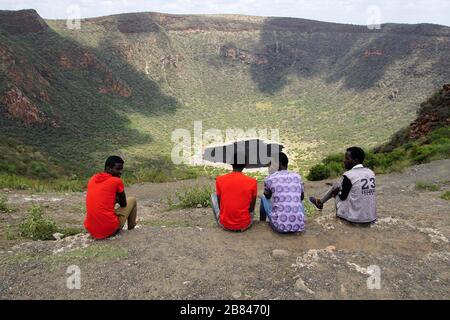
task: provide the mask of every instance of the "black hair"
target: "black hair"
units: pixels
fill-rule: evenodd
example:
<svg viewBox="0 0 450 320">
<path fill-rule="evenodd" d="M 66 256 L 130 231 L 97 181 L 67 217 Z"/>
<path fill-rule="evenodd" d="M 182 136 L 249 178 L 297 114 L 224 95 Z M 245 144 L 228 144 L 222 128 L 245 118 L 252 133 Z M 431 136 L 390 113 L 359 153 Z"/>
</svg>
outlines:
<svg viewBox="0 0 450 320">
<path fill-rule="evenodd" d="M 107 168 L 112 168 L 114 167 L 116 163 L 123 164 L 124 162 L 124 161 L 121 157 L 117 156 L 109 156 L 106 161 L 105 164 L 105 170 L 107 170 Z"/>
<path fill-rule="evenodd" d="M 284 167 L 288 167 L 289 160 L 286 154 L 282 152 L 280 152 L 278 156 L 279 160 L 278 158 L 280 164 Z"/>
<path fill-rule="evenodd" d="M 351 158 L 354 160 L 358 160 L 358 162 L 362 164 L 364 162 L 365 158 L 365 153 L 363 149 L 359 147 L 351 147 L 346 150 L 346 151 L 350 153 Z"/>
<path fill-rule="evenodd" d="M 247 157 L 246 153 L 238 152 L 240 151 L 235 151 L 234 154 L 233 159 L 232 166 L 234 170 L 237 169 L 241 171 L 247 166 Z M 244 161 L 242 161 L 242 158 L 244 158 Z"/>
</svg>

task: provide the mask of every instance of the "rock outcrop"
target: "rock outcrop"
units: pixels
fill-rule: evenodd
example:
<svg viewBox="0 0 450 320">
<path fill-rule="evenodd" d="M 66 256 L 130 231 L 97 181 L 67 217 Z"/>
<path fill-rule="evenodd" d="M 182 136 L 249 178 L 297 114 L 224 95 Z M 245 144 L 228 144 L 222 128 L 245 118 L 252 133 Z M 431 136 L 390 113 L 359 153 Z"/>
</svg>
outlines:
<svg viewBox="0 0 450 320">
<path fill-rule="evenodd" d="M 45 22 L 34 9 L 30 10 L 22 10 L 16 11 L 12 14 L 8 11 L 0 11 L 0 28 L 13 35 L 19 34 L 36 33 L 44 31 L 49 29 L 48 25 Z"/>
<path fill-rule="evenodd" d="M 20 121 L 27 125 L 45 124 L 46 118 L 44 114 L 23 94 L 21 90 L 16 87 L 12 87 L 2 96 L 1 102 L 6 108 L 8 115 L 12 118 Z"/>
<path fill-rule="evenodd" d="M 128 85 L 115 78 L 113 74 L 107 66 L 96 58 L 94 54 L 84 51 L 79 52 L 75 51 L 70 54 L 66 52 L 61 52 L 59 56 L 58 63 L 64 69 L 73 71 L 90 69 L 96 72 L 101 78 L 101 83 L 98 88 L 98 92 L 104 94 L 113 94 L 124 97 L 132 97 L 132 92 Z"/>
<path fill-rule="evenodd" d="M 450 125 L 450 84 L 443 85 L 443 89 L 422 105 L 417 119 L 410 125 L 409 132 L 409 139 L 416 139 L 428 135 L 434 128 L 444 126 Z"/>
<path fill-rule="evenodd" d="M 268 58 L 264 55 L 258 54 L 254 54 L 248 51 L 238 48 L 234 46 L 223 46 L 220 50 L 220 55 L 225 58 L 233 60 L 238 60 L 243 63 L 248 64 L 255 64 L 259 65 L 268 63 Z"/>
</svg>

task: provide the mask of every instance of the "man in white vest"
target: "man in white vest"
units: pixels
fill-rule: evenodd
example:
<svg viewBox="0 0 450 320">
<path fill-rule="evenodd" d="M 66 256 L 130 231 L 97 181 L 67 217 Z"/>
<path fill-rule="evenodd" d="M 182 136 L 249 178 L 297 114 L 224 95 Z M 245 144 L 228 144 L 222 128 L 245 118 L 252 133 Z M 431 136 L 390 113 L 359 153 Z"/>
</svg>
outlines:
<svg viewBox="0 0 450 320">
<path fill-rule="evenodd" d="M 354 223 L 369 223 L 373 222 L 377 219 L 376 210 L 376 179 L 373 171 L 363 166 L 365 155 L 364 151 L 358 147 L 351 147 L 346 150 L 344 165 L 346 170 L 339 182 L 335 183 L 322 198 L 309 197 L 309 199 L 319 210 L 323 210 L 323 205 L 330 199 L 334 197 L 336 201 L 336 213 L 338 217 Z"/>
</svg>

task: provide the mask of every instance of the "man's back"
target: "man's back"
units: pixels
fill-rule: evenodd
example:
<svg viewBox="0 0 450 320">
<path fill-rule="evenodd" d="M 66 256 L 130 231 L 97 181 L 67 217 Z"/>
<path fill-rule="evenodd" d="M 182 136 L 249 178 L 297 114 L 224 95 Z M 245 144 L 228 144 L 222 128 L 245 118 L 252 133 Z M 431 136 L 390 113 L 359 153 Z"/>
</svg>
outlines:
<svg viewBox="0 0 450 320">
<path fill-rule="evenodd" d="M 89 182 L 88 185 L 86 200 L 86 205 L 87 213 L 84 225 L 94 238 L 105 238 L 113 234 L 119 227 L 119 220 L 114 210 L 116 199 L 116 194 L 124 191 L 124 186 L 122 180 L 119 178 L 106 173 L 100 173 L 92 177 Z"/>
<path fill-rule="evenodd" d="M 251 216 L 249 211 L 252 200 L 257 194 L 257 183 L 256 179 L 251 178 L 240 172 L 233 172 L 216 178 L 216 192 L 220 200 L 220 223 L 226 228 L 232 230 L 241 230 L 247 228 L 251 223 Z"/>
<path fill-rule="evenodd" d="M 375 221 L 377 219 L 376 210 L 376 181 L 374 172 L 367 168 L 361 166 L 352 169 L 344 173 L 344 174 L 350 181 L 352 185 L 349 195 L 345 200 L 339 200 L 337 203 L 337 215 L 349 221 L 359 223 L 366 223 Z"/>
<path fill-rule="evenodd" d="M 304 230 L 304 210 L 301 197 L 303 191 L 303 183 L 301 177 L 296 173 L 285 170 L 281 170 L 272 174 L 265 179 L 265 189 L 272 194 L 272 213 L 270 217 L 270 223 L 275 230 L 279 232 L 300 232 Z"/>
</svg>

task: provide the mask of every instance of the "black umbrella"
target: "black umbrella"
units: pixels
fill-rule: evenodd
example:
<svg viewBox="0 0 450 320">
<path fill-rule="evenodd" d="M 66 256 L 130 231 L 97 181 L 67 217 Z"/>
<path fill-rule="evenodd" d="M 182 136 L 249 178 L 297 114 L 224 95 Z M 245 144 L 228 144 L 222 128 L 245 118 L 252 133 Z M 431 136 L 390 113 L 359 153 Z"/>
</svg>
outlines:
<svg viewBox="0 0 450 320">
<path fill-rule="evenodd" d="M 211 147 L 206 148 L 203 154 L 203 159 L 209 161 L 216 163 L 221 163 L 232 164 L 236 161 L 234 156 L 237 155 L 237 163 L 246 163 L 246 168 L 257 168 L 268 167 L 270 164 L 270 158 L 283 150 L 284 146 L 276 143 L 266 143 L 262 140 L 258 139 L 250 139 L 248 140 L 244 140 L 238 141 L 224 145 Z"/>
</svg>

